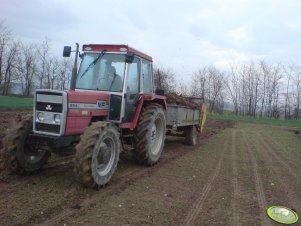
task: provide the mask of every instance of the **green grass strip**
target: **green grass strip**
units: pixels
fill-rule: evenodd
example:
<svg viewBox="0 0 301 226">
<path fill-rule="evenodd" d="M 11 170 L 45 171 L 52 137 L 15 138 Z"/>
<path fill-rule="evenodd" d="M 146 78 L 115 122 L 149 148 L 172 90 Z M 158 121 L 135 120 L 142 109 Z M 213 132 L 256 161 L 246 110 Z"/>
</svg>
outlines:
<svg viewBox="0 0 301 226">
<path fill-rule="evenodd" d="M 301 127 L 301 122 L 299 119 L 298 121 L 294 120 L 287 120 L 268 118 L 257 118 L 245 116 L 226 115 L 220 114 L 211 114 L 207 116 L 211 119 L 230 120 L 243 122 L 254 123 L 268 124 L 279 125 L 292 126 L 297 127 Z"/>
<path fill-rule="evenodd" d="M 16 97 L 14 96 L 0 96 L 0 108 L 32 108 L 33 106 L 33 98 Z"/>
</svg>

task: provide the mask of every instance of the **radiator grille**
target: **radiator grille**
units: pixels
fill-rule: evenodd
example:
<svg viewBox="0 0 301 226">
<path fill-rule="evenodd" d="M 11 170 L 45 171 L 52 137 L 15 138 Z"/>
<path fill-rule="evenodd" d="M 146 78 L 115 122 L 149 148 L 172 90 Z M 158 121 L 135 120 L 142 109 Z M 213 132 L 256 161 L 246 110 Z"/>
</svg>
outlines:
<svg viewBox="0 0 301 226">
<path fill-rule="evenodd" d="M 60 125 L 55 125 L 40 123 L 36 122 L 35 127 L 36 125 L 36 130 L 39 131 L 49 132 L 54 133 L 60 133 Z"/>
</svg>

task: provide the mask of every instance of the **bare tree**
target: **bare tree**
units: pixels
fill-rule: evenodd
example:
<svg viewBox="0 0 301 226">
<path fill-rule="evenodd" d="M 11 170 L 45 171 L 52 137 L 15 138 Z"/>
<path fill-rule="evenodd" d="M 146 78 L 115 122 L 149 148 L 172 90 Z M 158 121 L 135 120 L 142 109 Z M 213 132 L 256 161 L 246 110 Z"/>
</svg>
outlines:
<svg viewBox="0 0 301 226">
<path fill-rule="evenodd" d="M 71 78 L 72 64 L 71 60 L 67 59 L 69 60 L 64 59 L 64 60 L 60 62 L 59 72 L 58 77 L 58 87 L 60 90 L 64 90 L 68 88 L 68 86 L 70 83 Z"/>
<path fill-rule="evenodd" d="M 283 69 L 285 76 L 286 81 L 286 85 L 285 92 L 283 94 L 285 99 L 284 108 L 284 115 L 285 119 L 290 119 L 291 117 L 291 112 L 292 108 L 291 103 L 291 85 L 292 87 L 291 80 L 294 68 L 293 65 L 289 65 L 285 67 Z"/>
<path fill-rule="evenodd" d="M 177 90 L 177 94 L 180 95 L 185 96 L 185 97 L 189 96 L 189 91 L 187 85 L 185 83 L 181 82 L 181 84 L 180 82 Z"/>
<path fill-rule="evenodd" d="M 33 82 L 35 77 L 37 73 L 36 57 L 36 53 L 37 51 L 35 47 L 36 46 L 32 44 L 30 45 L 24 45 L 24 43 L 21 49 L 21 55 L 19 59 L 19 64 L 18 69 L 19 77 L 23 87 L 23 94 L 26 96 L 30 96 L 33 88 Z"/>
<path fill-rule="evenodd" d="M 208 67 L 204 67 L 198 70 L 194 75 L 191 86 L 192 87 L 191 91 L 191 95 L 200 98 L 209 104 L 209 110 L 210 112 L 217 111 L 221 111 L 223 106 L 224 98 L 223 99 L 224 80 L 223 73 L 221 72 L 216 68 L 212 66 Z"/>
<path fill-rule="evenodd" d="M 4 21 L 1 21 L 0 24 L 0 85 L 3 83 L 5 66 L 6 61 L 6 57 L 5 55 L 7 52 L 11 43 L 12 39 L 11 33 L 7 27 L 5 26 Z"/>
<path fill-rule="evenodd" d="M 39 88 L 43 88 L 43 83 L 46 76 L 46 68 L 48 63 L 49 57 L 49 52 L 50 46 L 49 41 L 46 37 L 45 40 L 39 45 L 37 53 L 38 57 L 38 64 L 39 68 L 38 69 L 37 76 L 39 83 Z"/>
<path fill-rule="evenodd" d="M 261 79 L 260 79 L 262 84 L 261 87 L 261 105 L 260 114 L 261 116 L 272 117 L 278 118 L 280 115 L 280 110 L 279 99 L 281 88 L 281 80 L 283 77 L 283 75 L 281 71 L 281 65 L 280 63 L 276 65 L 268 65 L 265 61 L 261 60 L 260 63 Z"/>
<path fill-rule="evenodd" d="M 166 93 L 175 92 L 176 92 L 176 83 L 174 71 L 173 73 L 171 69 L 166 69 L 162 68 L 154 67 L 153 73 L 154 73 L 155 86 L 158 88 L 163 89 Z"/>
<path fill-rule="evenodd" d="M 294 106 L 294 119 L 297 120 L 300 118 L 300 112 L 301 94 L 301 68 L 300 66 L 296 66 L 294 67 L 293 68 L 293 84 L 294 84 L 293 88 Z"/>
<path fill-rule="evenodd" d="M 262 117 L 264 116 L 264 112 L 266 101 L 267 85 L 268 79 L 270 72 L 269 66 L 268 66 L 264 60 L 261 60 L 260 63 L 260 68 L 262 73 L 261 80 L 261 88 L 262 86 L 261 93 L 261 103 L 260 116 Z"/>
<path fill-rule="evenodd" d="M 17 59 L 18 51 L 20 44 L 16 42 L 12 42 L 14 43 L 10 44 L 9 48 L 7 51 L 5 59 L 6 59 L 4 63 L 2 83 L 3 83 L 2 91 L 2 95 L 6 95 L 8 94 L 11 82 L 14 75 L 13 74 L 16 67 L 16 63 Z"/>
<path fill-rule="evenodd" d="M 59 74 L 59 62 L 57 58 L 53 57 L 52 58 L 51 57 L 47 63 L 46 68 L 46 83 L 45 88 L 49 89 L 53 89 L 56 88 L 56 79 L 58 78 Z"/>
<path fill-rule="evenodd" d="M 225 81 L 225 84 L 227 88 L 229 95 L 234 107 L 235 114 L 238 115 L 238 114 L 240 110 L 239 105 L 240 93 L 241 95 L 240 88 L 238 72 L 238 64 L 233 64 L 231 65 L 230 66 L 230 72 L 228 73 L 228 77 Z"/>
<path fill-rule="evenodd" d="M 198 71 L 194 73 L 191 86 L 191 95 L 197 97 L 202 98 L 200 99 L 205 100 L 206 86 L 207 80 L 208 78 L 207 67 L 204 67 L 198 70 Z"/>
<path fill-rule="evenodd" d="M 281 65 L 279 64 L 272 67 L 271 71 L 269 83 L 269 90 L 268 97 L 267 116 L 270 117 L 278 118 L 280 115 L 279 107 L 278 103 L 279 105 L 280 85 L 280 81 L 282 78 L 282 74 L 280 73 Z"/>
<path fill-rule="evenodd" d="M 216 106 L 223 106 L 223 96 L 222 94 L 224 81 L 223 74 L 219 70 L 214 67 L 209 67 L 208 70 L 209 77 L 208 82 L 209 80 L 208 87 L 208 95 L 209 107 L 209 111 L 211 112 L 214 110 L 220 111 L 220 109 Z"/>
<path fill-rule="evenodd" d="M 244 98 L 241 98 L 243 107 L 243 113 L 249 116 L 253 116 L 254 117 L 256 116 L 257 108 L 259 100 L 259 87 L 260 81 L 259 79 L 260 75 L 258 70 L 255 64 L 251 63 L 252 64 L 246 64 L 241 66 L 241 70 L 240 72 L 243 79 L 242 81 L 243 85 L 242 87 L 243 87 L 241 94 Z"/>
</svg>

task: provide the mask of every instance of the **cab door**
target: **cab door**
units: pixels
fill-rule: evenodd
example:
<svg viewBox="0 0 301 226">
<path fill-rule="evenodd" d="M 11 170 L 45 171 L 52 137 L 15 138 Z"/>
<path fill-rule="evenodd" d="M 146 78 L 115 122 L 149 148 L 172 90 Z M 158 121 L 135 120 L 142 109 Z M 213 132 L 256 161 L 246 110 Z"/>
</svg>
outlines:
<svg viewBox="0 0 301 226">
<path fill-rule="evenodd" d="M 132 122 L 138 105 L 141 89 L 140 83 L 141 67 L 141 60 L 138 58 L 136 56 L 132 63 L 128 63 L 128 71 L 126 88 L 125 99 L 125 110 L 124 115 L 123 122 Z"/>
<path fill-rule="evenodd" d="M 154 90 L 153 91 L 154 84 L 153 77 L 152 66 L 151 62 L 150 62 L 146 60 L 142 60 L 142 69 L 143 89 L 143 93 L 146 94 L 153 94 Z"/>
</svg>

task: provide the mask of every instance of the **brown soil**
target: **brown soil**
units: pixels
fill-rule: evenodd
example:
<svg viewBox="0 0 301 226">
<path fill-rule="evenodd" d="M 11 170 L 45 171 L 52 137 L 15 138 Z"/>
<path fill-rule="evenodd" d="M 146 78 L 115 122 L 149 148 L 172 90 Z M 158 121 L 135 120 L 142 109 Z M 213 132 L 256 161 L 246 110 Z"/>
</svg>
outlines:
<svg viewBox="0 0 301 226">
<path fill-rule="evenodd" d="M 186 146 L 183 139 L 178 137 L 167 137 L 165 148 L 159 163 L 152 167 L 137 166 L 132 159 L 131 152 L 122 153 L 118 168 L 110 183 L 106 186 L 98 190 L 82 188 L 73 176 L 73 157 L 52 156 L 51 160 L 40 172 L 26 177 L 12 176 L 0 179 L 0 219 L 1 225 L 31 225 L 35 224 L 46 225 L 261 225 L 274 225 L 273 221 L 266 216 L 265 211 L 270 205 L 283 205 L 295 209 L 299 214 L 301 210 L 301 183 L 299 179 L 301 175 L 301 154 L 300 150 L 301 140 L 293 133 L 280 127 L 270 127 L 265 125 L 239 124 L 234 126 L 233 122 L 213 120 L 208 120 L 203 134 L 199 138 L 197 147 Z M 17 112 L 11 112 L 6 115 L 6 119 L 16 116 Z M 7 126 L 7 122 L 1 121 L 2 125 Z"/>
<path fill-rule="evenodd" d="M 190 108 L 197 109 L 199 108 L 199 105 L 190 99 L 190 98 L 177 95 L 176 93 L 168 93 L 164 96 L 166 96 L 166 101 L 168 104 L 175 105 L 185 106 Z"/>
</svg>

